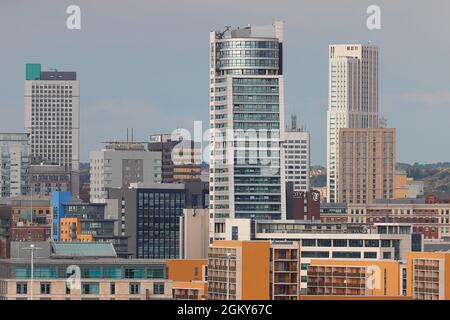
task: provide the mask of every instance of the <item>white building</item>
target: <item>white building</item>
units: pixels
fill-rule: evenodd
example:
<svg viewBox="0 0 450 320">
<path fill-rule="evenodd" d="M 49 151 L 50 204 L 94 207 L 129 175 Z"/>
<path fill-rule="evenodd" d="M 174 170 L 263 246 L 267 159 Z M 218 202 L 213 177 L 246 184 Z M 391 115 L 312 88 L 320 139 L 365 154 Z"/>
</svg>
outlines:
<svg viewBox="0 0 450 320">
<path fill-rule="evenodd" d="M 95 203 L 103 203 L 107 197 L 107 188 L 114 188 L 129 187 L 131 183 L 141 183 L 146 184 L 161 183 L 162 179 L 161 159 L 162 157 L 161 152 L 146 151 L 143 146 L 135 143 L 108 145 L 105 149 L 90 152 L 90 202 Z"/>
<path fill-rule="evenodd" d="M 285 219 L 286 213 L 284 166 L 280 144 L 284 128 L 284 81 L 282 63 L 283 25 L 282 21 L 275 21 L 272 26 L 251 26 L 233 29 L 227 27 L 224 31 L 210 32 L 210 127 L 212 132 L 210 143 L 210 212 L 211 216 L 210 239 L 224 239 L 224 223 L 226 218 Z"/>
<path fill-rule="evenodd" d="M 30 148 L 27 133 L 0 133 L 0 197 L 3 198 L 15 197 L 17 196 L 26 195 L 29 189 Z"/>
<path fill-rule="evenodd" d="M 298 130 L 290 129 L 284 132 L 283 147 L 285 163 L 285 182 L 293 182 L 293 188 L 294 192 L 303 191 L 309 191 L 310 185 L 309 180 L 310 182 L 310 136 L 309 132 Z"/>
<path fill-rule="evenodd" d="M 378 108 L 378 49 L 375 45 L 346 44 L 342 45 L 330 45 L 329 50 L 329 99 L 327 115 L 327 202 L 338 202 L 338 192 L 337 188 L 338 178 L 338 156 L 339 152 L 338 147 L 339 143 L 338 138 L 340 128 L 377 128 L 379 123 Z"/>
<path fill-rule="evenodd" d="M 79 160 L 80 126 L 80 87 L 76 72 L 46 71 L 41 71 L 41 64 L 26 64 L 26 70 L 25 91 L 24 95 L 25 109 L 25 129 L 29 135 L 33 163 L 42 163 L 67 166 L 71 172 L 71 192 L 77 198 L 79 189 Z"/>
</svg>

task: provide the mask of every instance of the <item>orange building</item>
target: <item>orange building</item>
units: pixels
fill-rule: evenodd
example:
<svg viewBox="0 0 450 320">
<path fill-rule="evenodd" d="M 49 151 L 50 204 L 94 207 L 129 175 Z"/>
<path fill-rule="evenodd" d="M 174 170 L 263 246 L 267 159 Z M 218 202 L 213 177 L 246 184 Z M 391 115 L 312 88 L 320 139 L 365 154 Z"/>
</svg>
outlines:
<svg viewBox="0 0 450 320">
<path fill-rule="evenodd" d="M 418 300 L 450 300 L 450 252 L 412 252 L 407 254 L 407 294 Z"/>
<path fill-rule="evenodd" d="M 81 223 L 79 218 L 61 218 L 60 225 L 60 241 L 74 241 L 89 242 L 93 242 L 94 238 L 92 234 L 83 234 L 81 228 Z"/>
<path fill-rule="evenodd" d="M 324 259 L 312 259 L 308 268 L 308 295 L 315 296 L 353 296 L 392 297 L 400 297 L 403 293 L 401 285 L 402 281 L 401 274 L 401 266 L 399 261 L 369 260 L 346 260 Z"/>
<path fill-rule="evenodd" d="M 188 260 L 174 259 L 172 260 L 167 260 L 168 278 L 173 281 L 183 281 L 183 282 L 204 280 L 206 275 L 206 269 L 208 264 L 208 260 L 201 260 L 203 259 L 195 260 Z"/>
<path fill-rule="evenodd" d="M 207 296 L 207 287 L 206 276 L 208 260 L 182 260 L 167 260 L 166 265 L 167 265 L 168 279 L 173 281 L 172 292 L 173 299 L 194 300 L 204 300 Z"/>
<path fill-rule="evenodd" d="M 270 282 L 270 241 L 214 241 L 209 249 L 208 258 L 208 300 L 268 300 L 270 296 L 269 288 Z"/>
<path fill-rule="evenodd" d="M 398 171 L 394 176 L 394 198 L 397 199 L 402 198 L 406 198 L 408 193 L 407 177 L 407 173 L 404 171 Z"/>
</svg>

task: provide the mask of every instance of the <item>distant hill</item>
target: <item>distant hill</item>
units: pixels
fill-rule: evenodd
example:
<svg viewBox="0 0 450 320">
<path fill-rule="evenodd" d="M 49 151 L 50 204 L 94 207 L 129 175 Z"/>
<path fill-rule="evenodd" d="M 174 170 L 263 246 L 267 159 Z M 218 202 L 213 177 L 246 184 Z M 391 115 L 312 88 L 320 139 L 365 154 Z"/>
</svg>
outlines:
<svg viewBox="0 0 450 320">
<path fill-rule="evenodd" d="M 406 172 L 408 177 L 412 178 L 415 180 L 420 180 L 424 181 L 425 193 L 448 192 L 450 191 L 450 162 L 442 162 L 444 163 L 424 164 L 415 163 L 411 165 L 403 163 L 397 163 L 397 170 L 401 170 Z"/>
</svg>

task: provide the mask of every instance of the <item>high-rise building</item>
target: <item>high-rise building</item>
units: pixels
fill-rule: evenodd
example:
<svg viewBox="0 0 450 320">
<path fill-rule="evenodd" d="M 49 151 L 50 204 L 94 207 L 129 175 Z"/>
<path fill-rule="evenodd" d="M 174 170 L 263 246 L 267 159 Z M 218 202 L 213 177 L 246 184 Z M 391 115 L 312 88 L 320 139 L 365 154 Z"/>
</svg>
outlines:
<svg viewBox="0 0 450 320">
<path fill-rule="evenodd" d="M 29 178 L 30 156 L 30 147 L 27 133 L 0 133 L 0 198 L 16 197 L 17 196 L 26 195 L 29 190 Z"/>
<path fill-rule="evenodd" d="M 284 219 L 286 214 L 284 168 L 280 144 L 284 129 L 284 83 L 282 58 L 283 48 L 283 22 L 275 21 L 272 26 L 258 27 L 254 26 L 232 29 L 228 26 L 224 31 L 210 32 L 210 126 L 211 130 L 210 147 L 210 175 L 211 187 L 210 210 L 211 215 L 210 238 L 223 239 L 225 218 Z"/>
<path fill-rule="evenodd" d="M 309 191 L 310 152 L 310 134 L 302 129 L 297 127 L 295 118 L 293 115 L 291 127 L 284 132 L 283 143 L 283 147 L 285 163 L 285 182 L 293 182 L 293 189 L 295 193 L 301 191 L 304 192 Z"/>
<path fill-rule="evenodd" d="M 377 128 L 379 123 L 378 108 L 378 47 L 372 44 L 347 44 L 343 45 L 330 45 L 329 50 L 329 98 L 327 116 L 327 202 L 338 202 L 338 193 L 337 184 L 339 180 L 338 170 L 339 162 L 339 128 Z"/>
<path fill-rule="evenodd" d="M 56 71 L 41 71 L 41 64 L 26 64 L 26 70 L 25 91 L 24 95 L 25 105 L 25 129 L 29 135 L 33 163 L 55 164 L 66 166 L 71 173 L 71 189 L 75 197 L 78 197 L 79 181 L 79 154 L 80 132 L 80 87 L 76 72 Z"/>
<path fill-rule="evenodd" d="M 99 151 L 90 151 L 90 202 L 95 203 L 105 202 L 107 195 L 107 188 L 116 188 L 127 187 L 132 183 L 161 183 L 161 152 L 151 151 L 146 151 L 144 144 L 123 142 L 125 143 L 108 143 L 105 148 Z"/>
<path fill-rule="evenodd" d="M 371 203 L 378 199 L 390 199 L 394 197 L 394 181 L 396 162 L 396 152 L 395 129 L 381 128 L 376 129 L 340 129 L 339 134 L 339 159 L 338 170 L 339 178 L 337 186 L 338 188 L 338 201 L 351 204 L 356 203 Z"/>
</svg>

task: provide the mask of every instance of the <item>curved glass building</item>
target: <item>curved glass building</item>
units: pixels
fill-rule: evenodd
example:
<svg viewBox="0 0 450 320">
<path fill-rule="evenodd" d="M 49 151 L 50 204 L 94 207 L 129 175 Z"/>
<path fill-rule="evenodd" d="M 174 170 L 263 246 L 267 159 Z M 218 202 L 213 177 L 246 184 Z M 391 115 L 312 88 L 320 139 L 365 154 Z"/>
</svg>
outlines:
<svg viewBox="0 0 450 320">
<path fill-rule="evenodd" d="M 211 130 L 210 149 L 210 187 L 211 239 L 224 239 L 225 218 L 285 219 L 285 197 L 283 171 L 281 167 L 284 163 L 280 149 L 280 137 L 284 128 L 284 94 L 283 71 L 283 22 L 275 21 L 273 25 L 259 27 L 251 26 L 233 29 L 227 26 L 223 31 L 210 32 L 210 126 Z"/>
</svg>

